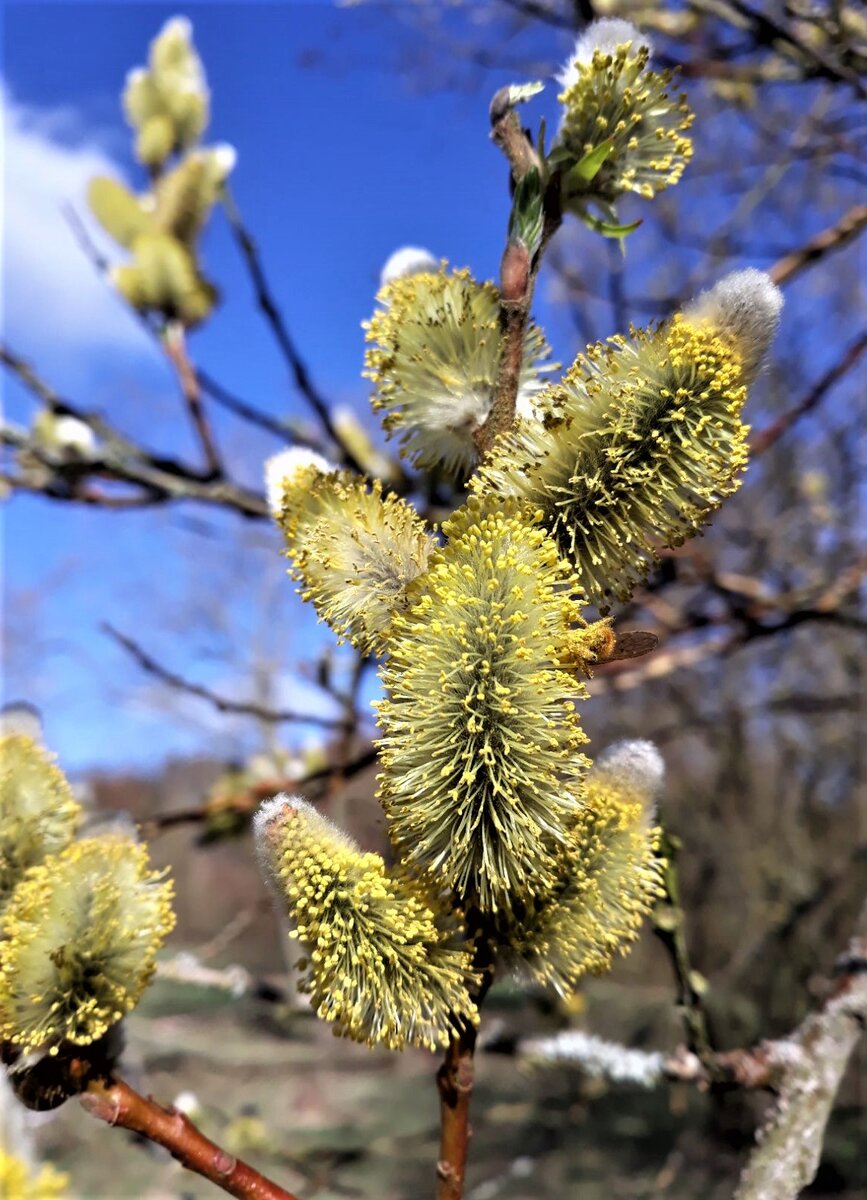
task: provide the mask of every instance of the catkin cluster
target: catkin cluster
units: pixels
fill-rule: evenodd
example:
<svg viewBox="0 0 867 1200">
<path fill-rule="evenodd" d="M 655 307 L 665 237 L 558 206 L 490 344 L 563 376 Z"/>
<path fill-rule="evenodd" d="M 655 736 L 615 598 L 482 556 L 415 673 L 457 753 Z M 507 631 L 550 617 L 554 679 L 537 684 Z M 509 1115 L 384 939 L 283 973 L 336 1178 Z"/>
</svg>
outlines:
<svg viewBox="0 0 867 1200">
<path fill-rule="evenodd" d="M 99 1039 L 137 1003 L 153 974 L 157 950 L 173 926 L 171 887 L 162 874 L 150 869 L 145 848 L 125 837 L 108 834 L 75 840 L 82 815 L 66 780 L 43 749 L 28 737 L 10 734 L 0 740 L 0 1040 L 21 1051 L 45 1051 L 54 1055 L 65 1042 L 83 1046 Z"/>
<path fill-rule="evenodd" d="M 130 254 L 130 262 L 111 268 L 110 276 L 120 295 L 136 310 L 189 326 L 198 325 L 211 313 L 219 294 L 213 284 L 203 275 L 199 262 L 198 239 L 235 163 L 235 150 L 226 144 L 204 149 L 199 143 L 209 119 L 209 96 L 202 65 L 193 45 L 190 21 L 173 17 L 151 44 L 149 66 L 130 71 L 122 99 L 124 111 L 135 133 L 135 155 L 148 171 L 151 188 L 138 196 L 113 178 L 97 177 L 89 185 L 88 198 L 91 211 L 108 234 Z"/>
</svg>

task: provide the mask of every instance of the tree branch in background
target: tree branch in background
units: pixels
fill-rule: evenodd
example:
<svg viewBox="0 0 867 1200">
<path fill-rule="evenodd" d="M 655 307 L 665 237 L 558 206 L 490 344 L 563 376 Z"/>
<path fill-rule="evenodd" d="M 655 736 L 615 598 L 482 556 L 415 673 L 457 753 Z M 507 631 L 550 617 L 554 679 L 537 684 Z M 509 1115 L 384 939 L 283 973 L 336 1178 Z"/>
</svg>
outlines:
<svg viewBox="0 0 867 1200">
<path fill-rule="evenodd" d="M 242 816 L 251 815 L 262 801 L 283 792 L 290 793 L 303 792 L 315 783 L 339 783 L 350 779 L 378 761 L 378 749 L 371 746 L 348 762 L 325 766 L 300 777 L 286 776 L 259 781 L 241 790 L 231 798 L 231 806 L 235 813 Z M 160 813 L 144 819 L 141 823 L 148 836 L 160 831 L 183 824 L 206 822 L 213 812 L 213 804 L 206 802 L 192 808 Z M 224 797 L 221 801 L 221 808 L 224 812 L 228 805 Z"/>
<path fill-rule="evenodd" d="M 847 349 L 842 356 L 816 383 L 799 402 L 754 436 L 751 440 L 750 451 L 753 458 L 764 453 L 773 445 L 801 418 L 817 406 L 831 389 L 855 366 L 867 347 L 867 329 Z"/>
<path fill-rule="evenodd" d="M 364 469 L 345 444 L 333 423 L 328 402 L 316 386 L 289 332 L 288 327 L 269 287 L 256 243 L 243 223 L 239 210 L 228 188 L 223 188 L 222 202 L 232 233 L 246 263 L 253 285 L 258 305 L 269 325 L 292 372 L 296 387 L 309 404 L 328 436 L 341 451 L 344 462 L 362 474 Z"/>
<path fill-rule="evenodd" d="M 167 325 L 163 333 L 162 342 L 168 358 L 177 372 L 185 402 L 204 454 L 207 473 L 212 479 L 223 476 L 223 468 L 210 425 L 202 403 L 199 380 L 188 356 L 184 328 L 180 323 L 171 322 Z"/>
<path fill-rule="evenodd" d="M 794 1200 L 814 1179 L 820 1162 L 826 1126 L 847 1065 L 867 1021 L 867 909 L 865 905 L 854 937 L 835 968 L 836 984 L 819 1010 L 807 1017 L 787 1039 L 763 1044 L 774 1076 L 775 1099 L 741 1178 L 735 1200 Z"/>
<path fill-rule="evenodd" d="M 124 1128 L 166 1148 L 181 1165 L 205 1178 L 227 1193 L 242 1200 L 299 1200 L 295 1196 L 227 1152 L 202 1134 L 182 1112 L 142 1096 L 122 1080 L 115 1078 L 105 1082 L 93 1081 L 81 1098 L 81 1104 L 90 1114 L 112 1126 Z"/>
<path fill-rule="evenodd" d="M 848 242 L 860 234 L 867 226 L 867 204 L 853 206 L 833 225 L 817 234 L 802 246 L 779 259 L 769 270 L 770 278 L 780 286 L 790 281 L 793 277 L 831 252 L 841 248 Z"/>
<path fill-rule="evenodd" d="M 270 515 L 264 497 L 223 478 L 214 479 L 176 459 L 151 453 L 121 433 L 98 413 L 83 409 L 58 394 L 21 358 L 7 347 L 0 345 L 0 361 L 42 405 L 55 415 L 73 417 L 88 427 L 96 437 L 97 443 L 93 451 L 70 460 L 61 460 L 32 432 L 5 423 L 0 430 L 1 443 L 16 449 L 45 471 L 29 480 L 26 473 L 8 476 L 10 483 L 58 500 L 75 501 L 108 507 L 138 507 L 185 499 L 231 508 L 246 517 L 265 518 Z M 95 477 L 139 488 L 133 496 L 100 493 L 88 487 L 87 481 Z"/>
<path fill-rule="evenodd" d="M 299 722 L 334 729 L 343 728 L 348 718 L 332 718 L 286 709 L 273 709 L 254 702 L 238 701 L 224 697 L 204 686 L 190 681 L 161 665 L 136 642 L 107 623 L 102 623 L 101 628 L 132 656 L 141 668 L 172 688 L 205 700 L 221 713 L 248 715 L 269 723 Z"/>
</svg>

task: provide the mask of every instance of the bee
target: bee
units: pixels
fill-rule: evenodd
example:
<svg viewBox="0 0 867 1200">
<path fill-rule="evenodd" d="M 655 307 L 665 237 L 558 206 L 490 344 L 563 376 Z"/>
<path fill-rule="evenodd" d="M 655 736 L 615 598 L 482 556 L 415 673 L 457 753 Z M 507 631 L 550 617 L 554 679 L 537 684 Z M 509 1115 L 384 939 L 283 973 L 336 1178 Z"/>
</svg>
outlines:
<svg viewBox="0 0 867 1200">
<path fill-rule="evenodd" d="M 610 662 L 627 660 L 641 657 L 651 652 L 658 646 L 659 640 L 658 636 L 652 632 L 635 630 L 613 635 L 613 646 L 606 654 L 605 650 L 597 656 L 595 666 Z"/>
<path fill-rule="evenodd" d="M 611 662 L 630 660 L 644 656 L 654 650 L 659 642 L 658 635 L 648 631 L 628 631 L 617 633 L 609 626 L 598 630 L 599 644 L 592 649 L 588 647 L 573 663 L 558 663 L 558 669 L 568 671 L 579 671 L 584 674 L 590 674 L 598 667 Z"/>
</svg>

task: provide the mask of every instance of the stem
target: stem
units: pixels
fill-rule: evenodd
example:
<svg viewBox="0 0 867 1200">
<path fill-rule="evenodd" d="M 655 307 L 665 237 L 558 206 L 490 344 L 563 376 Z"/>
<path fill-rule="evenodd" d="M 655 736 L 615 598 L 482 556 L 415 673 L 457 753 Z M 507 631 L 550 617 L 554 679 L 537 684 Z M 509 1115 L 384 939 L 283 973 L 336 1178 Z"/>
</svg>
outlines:
<svg viewBox="0 0 867 1200">
<path fill-rule="evenodd" d="M 480 461 L 487 453 L 498 435 L 513 424 L 523 358 L 525 331 L 530 312 L 535 282 L 544 249 L 561 222 L 559 195 L 559 178 L 556 173 L 548 179 L 543 198 L 543 224 L 541 242 L 532 250 L 519 239 L 510 237 L 502 257 L 500 277 L 500 310 L 501 352 L 490 412 L 485 422 L 475 433 L 476 447 Z M 502 149 L 510 164 L 513 185 L 517 185 L 529 171 L 535 169 L 544 174 L 544 166 L 523 129 L 517 113 L 510 102 L 510 88 L 503 88 L 495 95 L 491 104 L 492 139 Z"/>
<path fill-rule="evenodd" d="M 713 1074 L 714 1058 L 709 1036 L 700 992 L 696 986 L 696 975 L 691 964 L 685 933 L 685 919 L 681 904 L 677 858 L 681 843 L 674 835 L 663 833 L 661 850 L 666 862 L 663 877 L 667 902 L 653 916 L 654 932 L 668 951 L 678 986 L 678 1005 L 681 1010 L 686 1030 L 688 1047 Z"/>
<path fill-rule="evenodd" d="M 441 1130 L 440 1149 L 437 1167 L 437 1185 L 436 1200 L 462 1200 L 471 1129 L 468 1121 L 475 1074 L 474 1055 L 476 1036 L 476 1029 L 468 1026 L 458 1037 L 454 1038 L 447 1049 L 444 1061 L 437 1074 L 437 1084 L 440 1096 Z"/>
<path fill-rule="evenodd" d="M 113 1126 L 123 1127 L 164 1147 L 186 1168 L 204 1177 L 230 1195 L 246 1200 L 299 1200 L 296 1196 L 282 1188 L 208 1139 L 179 1110 L 164 1107 L 152 1099 L 143 1097 L 122 1080 L 115 1078 L 109 1082 L 93 1081 L 81 1098 L 82 1106 L 92 1115 Z"/>
<path fill-rule="evenodd" d="M 205 457 L 206 468 L 211 478 L 219 478 L 222 474 L 222 465 L 208 420 L 202 403 L 199 379 L 187 353 L 184 329 L 180 323 L 172 322 L 166 328 L 163 337 L 163 341 L 168 357 L 176 369 L 185 401 Z"/>
</svg>

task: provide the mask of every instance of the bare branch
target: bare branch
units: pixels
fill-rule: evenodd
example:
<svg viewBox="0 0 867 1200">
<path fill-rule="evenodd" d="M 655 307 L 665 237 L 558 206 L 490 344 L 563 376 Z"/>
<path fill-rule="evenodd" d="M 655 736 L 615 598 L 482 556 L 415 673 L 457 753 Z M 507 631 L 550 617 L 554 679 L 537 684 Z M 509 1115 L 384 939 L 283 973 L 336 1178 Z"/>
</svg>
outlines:
<svg viewBox="0 0 867 1200">
<path fill-rule="evenodd" d="M 836 985 L 819 1010 L 811 1015 L 785 1040 L 763 1045 L 774 1076 L 776 1097 L 742 1177 L 734 1200 L 794 1200 L 815 1177 L 820 1162 L 826 1126 L 847 1065 L 867 1021 L 867 909 L 865 905 L 856 933 L 835 969 Z"/>
<path fill-rule="evenodd" d="M 241 715 L 248 715 L 269 723 L 299 722 L 327 728 L 343 728 L 347 718 L 329 718 L 309 713 L 302 713 L 288 709 L 272 709 L 254 702 L 238 701 L 222 696 L 206 687 L 188 680 L 160 664 L 136 642 L 107 623 L 102 623 L 101 628 L 132 656 L 141 668 L 172 688 L 205 700 L 220 712 Z"/>
<path fill-rule="evenodd" d="M 256 243 L 244 224 L 237 206 L 228 188 L 224 187 L 222 201 L 233 235 L 245 261 L 252 281 L 258 305 L 266 319 L 291 370 L 297 389 L 310 405 L 328 436 L 340 449 L 345 463 L 363 474 L 363 467 L 344 443 L 333 423 L 328 402 L 315 384 L 289 332 L 287 324 L 268 284 Z"/>
<path fill-rule="evenodd" d="M 203 451 L 208 475 L 214 479 L 223 476 L 223 469 L 212 431 L 202 403 L 199 379 L 189 358 L 183 325 L 173 322 L 167 325 L 163 335 L 162 342 L 168 358 L 176 370 L 186 405 Z"/>
<path fill-rule="evenodd" d="M 829 253 L 841 248 L 848 242 L 860 234 L 867 225 L 867 204 L 853 206 L 833 225 L 817 234 L 801 247 L 780 258 L 770 269 L 769 273 L 772 280 L 779 285 L 785 284 L 802 271 L 824 257 Z"/>
<path fill-rule="evenodd" d="M 171 1107 L 164 1107 L 152 1099 L 142 1096 L 123 1080 L 115 1078 L 106 1082 L 92 1081 L 81 1098 L 82 1107 L 93 1116 L 114 1127 L 125 1128 L 165 1148 L 187 1169 L 200 1175 L 227 1193 L 242 1200 L 298 1200 L 298 1198 L 229 1153 L 203 1135 L 181 1111 Z"/>
<path fill-rule="evenodd" d="M 750 451 L 753 458 L 763 454 L 783 436 L 794 424 L 818 405 L 829 391 L 855 366 L 867 347 L 867 330 L 865 330 L 847 349 L 838 361 L 821 377 L 798 403 L 784 413 L 763 430 L 759 431 L 751 440 Z"/>
</svg>

